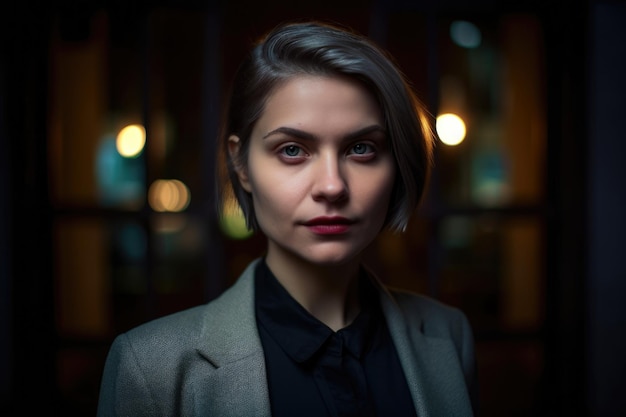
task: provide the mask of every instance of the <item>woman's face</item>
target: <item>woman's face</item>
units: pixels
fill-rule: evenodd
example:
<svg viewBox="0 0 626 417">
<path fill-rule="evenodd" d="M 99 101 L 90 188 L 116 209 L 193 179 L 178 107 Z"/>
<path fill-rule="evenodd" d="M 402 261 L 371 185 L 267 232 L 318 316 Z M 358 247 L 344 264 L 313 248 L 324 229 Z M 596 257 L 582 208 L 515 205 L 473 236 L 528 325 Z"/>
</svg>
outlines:
<svg viewBox="0 0 626 417">
<path fill-rule="evenodd" d="M 258 224 L 268 239 L 268 259 L 278 260 L 293 257 L 322 266 L 336 265 L 358 260 L 361 252 L 379 233 L 385 220 L 395 177 L 395 167 L 380 108 L 369 92 L 357 82 L 338 77 L 298 76 L 277 88 L 267 101 L 264 112 L 253 129 L 250 140 L 247 165 L 239 174 L 242 187 L 251 193 Z M 238 151 L 238 139 L 232 136 L 230 144 L 231 151 Z"/>
</svg>

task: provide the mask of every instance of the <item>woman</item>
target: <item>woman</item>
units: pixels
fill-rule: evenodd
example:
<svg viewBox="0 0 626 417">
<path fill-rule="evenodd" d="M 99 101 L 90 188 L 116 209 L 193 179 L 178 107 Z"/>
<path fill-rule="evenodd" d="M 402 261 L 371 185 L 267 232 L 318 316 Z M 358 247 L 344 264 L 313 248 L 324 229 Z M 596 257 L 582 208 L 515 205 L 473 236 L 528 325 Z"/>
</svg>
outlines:
<svg viewBox="0 0 626 417">
<path fill-rule="evenodd" d="M 208 416 L 471 416 L 476 408 L 473 338 L 463 313 L 424 297 L 386 289 L 362 263 L 362 253 L 384 227 L 402 231 L 422 196 L 429 169 L 432 141 L 420 104 L 390 59 L 365 38 L 341 29 L 317 23 L 282 25 L 268 34 L 253 50 L 236 74 L 221 138 L 230 184 L 251 228 L 262 231 L 268 241 L 266 256 L 252 263 L 232 287 L 211 303 L 147 323 L 117 337 L 112 347 L 104 370 L 98 416 Z"/>
</svg>

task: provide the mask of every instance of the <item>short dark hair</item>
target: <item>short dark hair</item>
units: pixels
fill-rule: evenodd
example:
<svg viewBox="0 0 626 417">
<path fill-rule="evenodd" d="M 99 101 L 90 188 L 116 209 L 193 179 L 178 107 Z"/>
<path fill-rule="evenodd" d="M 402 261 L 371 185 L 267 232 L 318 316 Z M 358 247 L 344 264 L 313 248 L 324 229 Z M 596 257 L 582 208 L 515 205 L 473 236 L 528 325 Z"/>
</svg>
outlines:
<svg viewBox="0 0 626 417">
<path fill-rule="evenodd" d="M 433 136 L 425 108 L 415 95 L 404 76 L 398 69 L 390 56 L 368 39 L 348 29 L 318 22 L 284 24 L 273 29 L 257 43 L 240 66 L 234 78 L 220 135 L 221 156 L 225 158 L 227 179 L 222 178 L 219 190 L 222 199 L 228 191 L 233 192 L 245 216 L 248 227 L 252 229 L 258 228 L 251 195 L 240 186 L 235 167 L 247 165 L 250 136 L 254 126 L 261 116 L 266 102 L 275 89 L 289 79 L 301 75 L 341 76 L 360 81 L 373 95 L 381 108 L 397 171 L 385 225 L 394 230 L 404 230 L 412 213 L 417 207 L 424 193 L 431 167 Z M 239 152 L 235 161 L 228 151 L 228 141 L 231 134 L 240 138 Z"/>
</svg>

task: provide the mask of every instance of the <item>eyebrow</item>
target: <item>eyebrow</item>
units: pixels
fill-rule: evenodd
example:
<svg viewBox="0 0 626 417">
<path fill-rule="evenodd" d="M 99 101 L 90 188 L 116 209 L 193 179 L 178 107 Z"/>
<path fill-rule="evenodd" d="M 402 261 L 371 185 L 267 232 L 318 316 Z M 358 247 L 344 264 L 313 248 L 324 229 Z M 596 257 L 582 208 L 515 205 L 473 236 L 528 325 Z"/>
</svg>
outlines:
<svg viewBox="0 0 626 417">
<path fill-rule="evenodd" d="M 276 129 L 271 131 L 262 137 L 263 140 L 275 134 L 281 133 L 301 139 L 306 140 L 314 141 L 319 139 L 317 136 L 308 132 L 293 128 L 289 127 L 280 127 Z M 351 140 L 375 132 L 380 132 L 386 135 L 387 133 L 383 127 L 379 125 L 372 125 L 367 127 L 360 129 L 354 132 L 350 133 L 343 138 L 346 140 Z"/>
</svg>

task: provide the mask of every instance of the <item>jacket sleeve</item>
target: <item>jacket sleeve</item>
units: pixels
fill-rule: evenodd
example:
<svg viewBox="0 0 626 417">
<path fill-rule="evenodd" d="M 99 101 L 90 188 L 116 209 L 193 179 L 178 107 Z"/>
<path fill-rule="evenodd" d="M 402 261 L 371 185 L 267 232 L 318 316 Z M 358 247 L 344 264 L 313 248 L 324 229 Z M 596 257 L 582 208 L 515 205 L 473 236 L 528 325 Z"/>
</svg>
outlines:
<svg viewBox="0 0 626 417">
<path fill-rule="evenodd" d="M 155 402 L 151 393 L 143 372 L 138 362 L 132 347 L 126 334 L 121 334 L 114 341 L 110 349 L 105 365 L 100 390 L 97 413 L 98 417 L 128 417 L 154 416 L 158 414 L 156 409 Z"/>
</svg>

